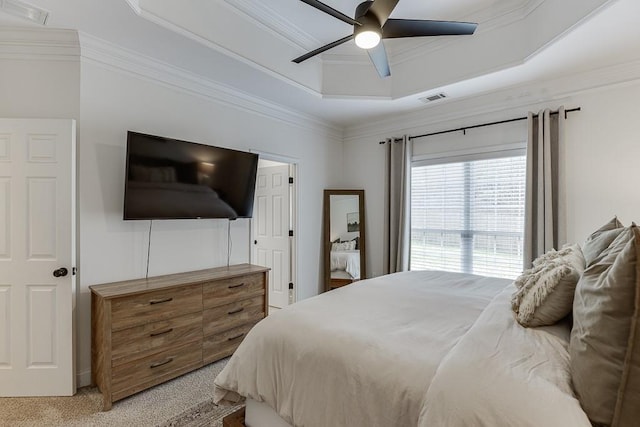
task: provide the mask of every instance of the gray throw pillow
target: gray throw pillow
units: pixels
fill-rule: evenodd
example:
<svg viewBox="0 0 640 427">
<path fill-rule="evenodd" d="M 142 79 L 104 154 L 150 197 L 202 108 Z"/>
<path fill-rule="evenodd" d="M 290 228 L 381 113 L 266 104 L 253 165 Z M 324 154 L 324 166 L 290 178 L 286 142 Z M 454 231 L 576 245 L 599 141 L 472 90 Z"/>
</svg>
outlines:
<svg viewBox="0 0 640 427">
<path fill-rule="evenodd" d="M 582 247 L 582 251 L 585 259 L 586 267 L 588 267 L 596 262 L 600 258 L 600 254 L 610 245 L 621 232 L 623 230 L 623 226 L 615 216 L 614 218 L 595 231 L 587 238 Z"/>
<path fill-rule="evenodd" d="M 560 251 L 552 250 L 534 260 L 532 268 L 524 271 L 521 276 L 516 279 L 515 284 L 518 289 L 512 296 L 512 307 L 516 315 L 516 320 L 525 327 L 535 327 L 555 324 L 572 312 L 574 294 L 577 283 L 585 267 L 585 262 L 579 245 L 565 245 Z"/>
<path fill-rule="evenodd" d="M 569 347 L 572 380 L 578 399 L 592 423 L 614 427 L 626 427 L 637 426 L 640 419 L 640 332 L 638 322 L 640 299 L 640 278 L 638 261 L 640 252 L 640 230 L 634 225 L 623 230 L 607 249 L 603 250 L 601 259 L 585 270 L 577 285 L 573 310 L 573 325 Z"/>
</svg>

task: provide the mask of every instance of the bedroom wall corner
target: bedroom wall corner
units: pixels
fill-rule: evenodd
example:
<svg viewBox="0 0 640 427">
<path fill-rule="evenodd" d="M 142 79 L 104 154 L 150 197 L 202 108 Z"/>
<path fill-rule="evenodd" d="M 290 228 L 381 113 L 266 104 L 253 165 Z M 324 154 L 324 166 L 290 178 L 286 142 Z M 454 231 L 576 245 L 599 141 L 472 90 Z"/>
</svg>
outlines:
<svg viewBox="0 0 640 427">
<path fill-rule="evenodd" d="M 562 161 L 565 171 L 566 233 L 568 242 L 583 243 L 585 238 L 600 226 L 616 215 L 626 225 L 640 221 L 640 200 L 637 196 L 637 179 L 638 171 L 637 160 L 640 156 L 640 146 L 637 125 L 637 101 L 640 96 L 640 79 L 623 84 L 602 88 L 576 96 L 573 103 L 581 108 L 581 112 L 572 114 L 566 124 L 567 143 Z"/>
</svg>

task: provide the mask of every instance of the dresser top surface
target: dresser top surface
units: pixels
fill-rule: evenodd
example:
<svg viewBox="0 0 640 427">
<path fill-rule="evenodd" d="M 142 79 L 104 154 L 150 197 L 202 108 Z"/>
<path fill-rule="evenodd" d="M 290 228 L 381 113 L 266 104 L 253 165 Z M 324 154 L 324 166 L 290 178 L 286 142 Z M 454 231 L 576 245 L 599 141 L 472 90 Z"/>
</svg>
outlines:
<svg viewBox="0 0 640 427">
<path fill-rule="evenodd" d="M 249 264 L 239 264 L 235 265 L 164 275 L 95 285 L 89 286 L 92 293 L 106 299 L 152 291 L 188 285 L 194 285 L 211 281 L 228 279 L 243 276 L 249 274 L 262 273 L 271 270 L 267 267 Z"/>
</svg>

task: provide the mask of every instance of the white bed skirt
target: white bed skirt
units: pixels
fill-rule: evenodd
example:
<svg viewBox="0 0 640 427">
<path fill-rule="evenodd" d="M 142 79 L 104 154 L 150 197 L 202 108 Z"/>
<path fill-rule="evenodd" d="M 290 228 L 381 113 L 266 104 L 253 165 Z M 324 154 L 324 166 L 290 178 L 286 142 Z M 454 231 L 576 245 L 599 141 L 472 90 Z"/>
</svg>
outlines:
<svg viewBox="0 0 640 427">
<path fill-rule="evenodd" d="M 246 398 L 245 421 L 245 427 L 291 427 L 291 425 L 282 419 L 274 410 L 264 403 L 256 401 L 250 398 Z"/>
</svg>

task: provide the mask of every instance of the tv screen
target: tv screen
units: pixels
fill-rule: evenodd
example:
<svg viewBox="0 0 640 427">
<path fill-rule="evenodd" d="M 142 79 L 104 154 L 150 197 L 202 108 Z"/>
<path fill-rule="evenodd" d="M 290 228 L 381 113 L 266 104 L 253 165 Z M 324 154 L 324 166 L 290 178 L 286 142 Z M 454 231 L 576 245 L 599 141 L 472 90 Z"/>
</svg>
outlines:
<svg viewBox="0 0 640 427">
<path fill-rule="evenodd" d="M 127 141 L 126 172 L 124 206 L 124 220 L 215 218 L 247 218 L 252 216 L 258 158 L 256 154 L 129 131 Z"/>
</svg>

